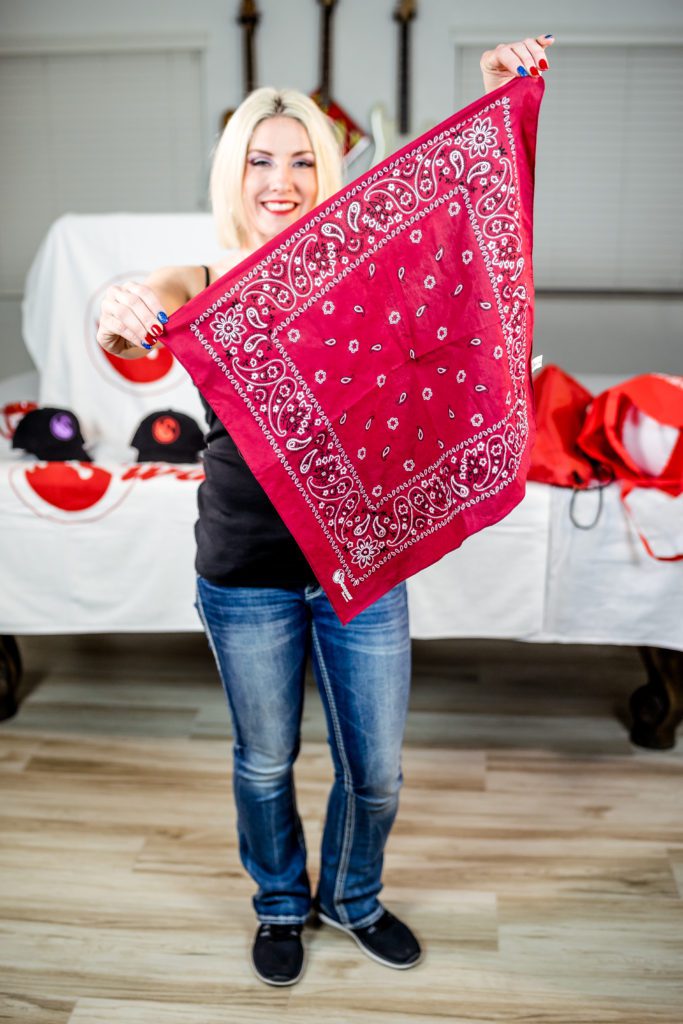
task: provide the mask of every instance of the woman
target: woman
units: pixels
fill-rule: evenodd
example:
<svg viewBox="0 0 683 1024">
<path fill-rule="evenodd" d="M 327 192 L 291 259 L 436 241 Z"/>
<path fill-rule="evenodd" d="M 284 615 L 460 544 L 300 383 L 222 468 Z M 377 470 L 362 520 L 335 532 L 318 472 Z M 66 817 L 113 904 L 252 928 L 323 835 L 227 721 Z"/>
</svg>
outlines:
<svg viewBox="0 0 683 1024">
<path fill-rule="evenodd" d="M 259 978 L 272 985 L 291 985 L 301 977 L 305 958 L 301 932 L 311 910 L 324 922 L 347 932 L 367 955 L 385 966 L 406 970 L 419 962 L 422 950 L 412 930 L 379 903 L 384 849 L 396 814 L 402 781 L 401 750 L 410 688 L 410 647 L 405 583 L 396 587 L 343 628 L 310 567 L 213 410 L 203 401 L 209 429 L 204 459 L 206 474 L 198 493 L 196 606 L 210 643 L 230 708 L 234 734 L 234 785 L 240 858 L 259 888 L 252 901 L 259 921 L 250 959 Z M 211 174 L 211 200 L 226 256 L 210 267 L 166 267 L 152 273 L 143 284 L 131 282 L 109 288 L 102 303 L 97 341 L 110 352 L 125 358 L 143 357 L 162 335 L 169 314 L 341 187 L 341 158 L 329 122 L 311 100 L 296 91 L 263 88 L 252 93 L 232 116 L 217 146 Z M 314 899 L 306 868 L 306 845 L 296 802 L 292 769 L 299 750 L 305 664 L 310 653 L 325 712 L 335 772 L 322 839 L 320 875 Z M 495 47 L 480 59 L 486 92 L 519 75 L 537 75 L 549 67 L 543 53 L 553 37 L 547 36 Z"/>
</svg>

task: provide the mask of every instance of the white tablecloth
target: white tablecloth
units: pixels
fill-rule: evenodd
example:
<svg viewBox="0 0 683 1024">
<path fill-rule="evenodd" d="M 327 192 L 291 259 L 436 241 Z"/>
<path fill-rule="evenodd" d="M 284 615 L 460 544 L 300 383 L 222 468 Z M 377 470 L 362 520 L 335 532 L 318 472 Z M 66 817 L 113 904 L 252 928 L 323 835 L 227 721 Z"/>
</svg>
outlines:
<svg viewBox="0 0 683 1024">
<path fill-rule="evenodd" d="M 194 606 L 195 501 L 202 466 L 172 466 L 167 464 L 51 463 L 15 459 L 0 462 L 0 566 L 0 632 L 19 634 L 194 631 L 201 628 Z M 579 530 L 568 520 L 569 492 L 531 483 L 524 500 L 504 521 L 467 540 L 462 547 L 408 581 L 412 636 L 419 638 L 482 637 L 545 641 L 658 645 L 683 650 L 683 564 L 652 561 L 628 527 L 615 486 L 606 488 L 601 519 L 592 531 Z M 647 510 L 659 496 L 642 494 Z"/>
<path fill-rule="evenodd" d="M 162 347 L 150 352 L 145 360 L 123 360 L 108 356 L 96 342 L 99 311 L 104 293 L 111 284 L 144 279 L 151 270 L 162 265 L 208 263 L 219 256 L 212 216 L 204 214 L 154 214 L 64 215 L 52 225 L 38 251 L 27 276 L 23 313 L 24 340 L 39 372 L 39 404 L 71 409 L 78 417 L 87 443 L 104 441 L 127 446 L 139 421 L 150 412 L 170 408 L 189 414 L 204 426 L 204 415 L 196 389 L 183 367 Z"/>
<path fill-rule="evenodd" d="M 196 389 L 176 364 L 144 381 L 128 380 L 103 354 L 95 340 L 97 302 L 109 281 L 140 276 L 161 263 L 205 263 L 216 253 L 211 217 L 200 215 L 68 216 L 53 225 L 29 273 L 24 314 L 25 340 L 40 373 L 0 383 L 0 404 L 27 399 L 69 408 L 77 414 L 95 464 L 45 464 L 19 457 L 0 435 L 0 633 L 24 634 L 201 630 L 194 604 L 194 526 L 200 467 L 140 466 L 128 446 L 136 425 L 146 413 L 168 407 L 191 413 L 205 427 Z M 602 515 L 592 530 L 577 529 L 569 518 L 570 491 L 530 483 L 525 499 L 504 521 L 467 540 L 463 546 L 408 582 L 412 635 L 417 638 L 482 637 L 544 641 L 657 645 L 683 650 L 683 562 L 657 562 L 648 556 L 626 517 L 615 485 L 604 489 Z M 663 555 L 683 550 L 683 500 L 640 490 L 630 500 L 650 538 Z M 596 494 L 583 494 L 576 508 L 582 521 L 591 519 Z M 612 379 L 581 378 L 595 394 Z"/>
</svg>

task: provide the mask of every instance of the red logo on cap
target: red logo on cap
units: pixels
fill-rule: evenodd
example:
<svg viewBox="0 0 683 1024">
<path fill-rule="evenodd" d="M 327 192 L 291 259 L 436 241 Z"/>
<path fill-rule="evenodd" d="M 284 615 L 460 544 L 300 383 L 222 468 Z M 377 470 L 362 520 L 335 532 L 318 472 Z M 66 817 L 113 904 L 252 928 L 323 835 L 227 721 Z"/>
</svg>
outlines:
<svg viewBox="0 0 683 1024">
<path fill-rule="evenodd" d="M 178 420 L 170 416 L 160 416 L 153 422 L 152 429 L 152 435 L 155 441 L 160 444 L 170 444 L 177 440 L 181 432 Z"/>
</svg>

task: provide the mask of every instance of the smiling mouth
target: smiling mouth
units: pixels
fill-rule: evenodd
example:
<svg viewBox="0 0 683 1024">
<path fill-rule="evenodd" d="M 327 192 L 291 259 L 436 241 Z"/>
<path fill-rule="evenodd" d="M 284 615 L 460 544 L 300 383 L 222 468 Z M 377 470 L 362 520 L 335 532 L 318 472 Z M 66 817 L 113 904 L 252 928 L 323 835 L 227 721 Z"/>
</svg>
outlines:
<svg viewBox="0 0 683 1024">
<path fill-rule="evenodd" d="M 276 214 L 285 214 L 290 213 L 296 208 L 298 204 L 292 201 L 266 201 L 261 204 L 267 211 Z"/>
</svg>

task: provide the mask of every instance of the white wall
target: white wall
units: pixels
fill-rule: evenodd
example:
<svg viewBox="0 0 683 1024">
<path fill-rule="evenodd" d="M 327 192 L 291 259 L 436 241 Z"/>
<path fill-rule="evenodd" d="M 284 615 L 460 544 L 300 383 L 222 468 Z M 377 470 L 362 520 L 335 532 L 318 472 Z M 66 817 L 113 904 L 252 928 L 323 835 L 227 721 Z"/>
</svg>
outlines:
<svg viewBox="0 0 683 1024">
<path fill-rule="evenodd" d="M 554 0 L 489 0 L 488 4 L 467 5 L 457 0 L 422 0 L 413 29 L 413 134 L 419 133 L 475 97 L 455 96 L 454 38 L 481 35 L 493 45 L 505 39 L 554 32 L 558 46 L 575 34 L 594 33 L 598 39 L 626 33 L 636 37 L 683 31 L 683 4 L 678 0 L 651 0 L 647 5 L 635 0 L 575 0 L 571 5 Z M 55 37 L 96 36 L 106 32 L 118 36 L 205 32 L 209 40 L 205 61 L 207 98 L 205 137 L 213 139 L 220 111 L 241 100 L 241 47 L 238 27 L 234 20 L 238 0 L 146 0 L 116 0 L 4 0 L 0 6 L 0 44 Z M 629 373 L 650 370 L 683 373 L 683 299 L 675 297 L 562 299 L 542 296 L 538 299 L 536 348 L 571 371 Z M 364 123 L 369 106 L 380 100 L 395 114 L 396 27 L 391 18 L 395 0 L 340 0 L 335 15 L 334 94 L 355 118 Z M 289 85 L 309 91 L 318 83 L 318 7 L 315 0 L 261 0 L 262 20 L 257 33 L 258 84 Z M 18 295 L 0 301 L 0 379 L 30 368 L 31 362 L 18 335 Z M 17 196 L 17 202 L 30 202 L 30 197 Z"/>
</svg>

